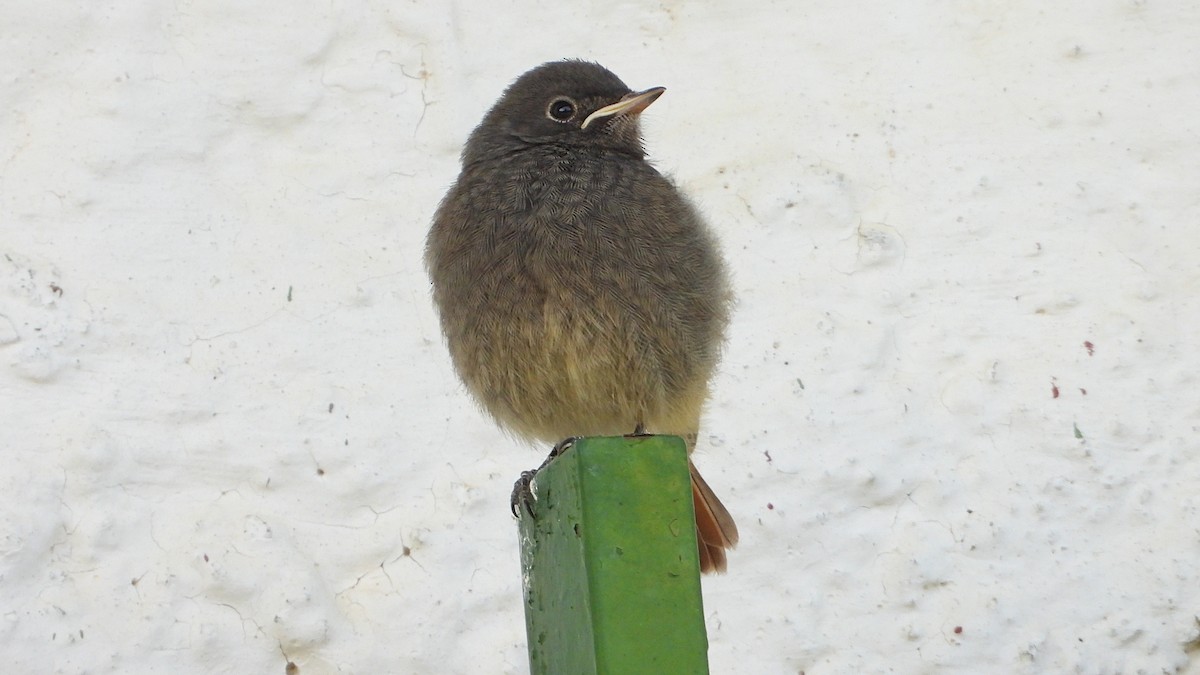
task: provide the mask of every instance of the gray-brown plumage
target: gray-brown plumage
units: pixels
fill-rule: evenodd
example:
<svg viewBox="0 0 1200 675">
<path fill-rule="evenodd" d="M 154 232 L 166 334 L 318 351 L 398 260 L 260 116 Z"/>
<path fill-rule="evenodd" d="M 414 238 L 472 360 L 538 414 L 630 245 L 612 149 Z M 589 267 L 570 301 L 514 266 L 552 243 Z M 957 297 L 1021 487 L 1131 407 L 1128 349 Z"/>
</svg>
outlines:
<svg viewBox="0 0 1200 675">
<path fill-rule="evenodd" d="M 469 389 L 498 423 L 519 435 L 552 443 L 569 436 L 628 434 L 636 429 L 685 436 L 691 450 L 728 321 L 731 292 L 716 242 L 692 205 L 645 160 L 637 115 L 663 92 L 660 87 L 635 94 L 611 72 L 594 63 L 566 61 L 543 64 L 516 79 L 472 133 L 463 151 L 461 174 L 438 208 L 427 242 L 426 261 L 433 283 L 433 295 L 456 370 Z M 692 466 L 702 569 L 724 571 L 725 549 L 737 544 L 737 526 Z"/>
</svg>

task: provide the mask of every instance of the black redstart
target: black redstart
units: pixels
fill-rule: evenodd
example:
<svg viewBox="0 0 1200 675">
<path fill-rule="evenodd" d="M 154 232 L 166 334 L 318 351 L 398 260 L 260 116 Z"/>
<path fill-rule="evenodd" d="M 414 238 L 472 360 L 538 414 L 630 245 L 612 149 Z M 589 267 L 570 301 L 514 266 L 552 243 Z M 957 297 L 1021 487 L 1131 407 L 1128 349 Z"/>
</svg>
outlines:
<svg viewBox="0 0 1200 675">
<path fill-rule="evenodd" d="M 571 60 L 542 64 L 512 83 L 471 134 L 462 153 L 460 175 L 439 206 L 426 243 L 426 263 L 432 280 L 433 294 L 455 369 L 471 392 L 500 425 L 521 436 L 552 443 L 567 437 L 651 432 L 683 435 L 693 449 L 702 409 L 723 342 L 731 304 L 730 287 L 716 241 L 697 212 L 672 183 L 646 161 L 638 124 L 639 114 L 663 93 L 663 87 L 635 93 L 599 64 Z M 733 520 L 692 464 L 691 473 L 702 571 L 724 571 L 726 551 L 739 537 Z"/>
</svg>

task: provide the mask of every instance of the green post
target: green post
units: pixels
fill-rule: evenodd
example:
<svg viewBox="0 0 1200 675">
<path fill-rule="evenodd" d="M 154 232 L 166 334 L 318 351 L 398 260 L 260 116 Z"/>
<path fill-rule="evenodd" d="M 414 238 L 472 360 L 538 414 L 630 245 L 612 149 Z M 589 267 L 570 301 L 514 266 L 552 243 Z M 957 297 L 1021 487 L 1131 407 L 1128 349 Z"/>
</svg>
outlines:
<svg viewBox="0 0 1200 675">
<path fill-rule="evenodd" d="M 531 675 L 708 675 L 707 639 L 702 606 L 694 515 L 686 446 L 680 437 L 583 438 L 537 474 L 534 487 L 536 517 L 521 513 L 520 532 L 528 647 Z"/>
</svg>

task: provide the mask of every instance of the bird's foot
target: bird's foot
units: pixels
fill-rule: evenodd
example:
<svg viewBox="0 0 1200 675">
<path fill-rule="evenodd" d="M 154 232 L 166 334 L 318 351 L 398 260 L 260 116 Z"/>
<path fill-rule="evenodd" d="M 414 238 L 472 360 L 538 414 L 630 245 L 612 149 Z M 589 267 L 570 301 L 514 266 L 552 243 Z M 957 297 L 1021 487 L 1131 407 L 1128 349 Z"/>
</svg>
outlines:
<svg viewBox="0 0 1200 675">
<path fill-rule="evenodd" d="M 630 434 L 625 435 L 626 438 L 634 438 L 650 436 L 649 432 L 648 434 L 643 423 L 639 422 L 636 426 L 634 431 Z"/>
<path fill-rule="evenodd" d="M 580 437 L 569 437 L 555 444 L 541 465 L 535 469 L 523 471 L 515 483 L 510 498 L 510 508 L 514 516 L 519 518 L 521 509 L 531 517 L 536 517 L 533 510 L 536 499 L 532 491 L 532 484 L 536 474 L 547 466 L 556 458 L 565 452 L 578 441 Z"/>
<path fill-rule="evenodd" d="M 536 470 L 528 470 L 522 472 L 513 487 L 510 500 L 510 508 L 514 518 L 519 518 L 522 510 L 528 513 L 529 517 L 534 517 L 533 508 L 534 496 L 532 492 L 532 483 Z"/>
</svg>

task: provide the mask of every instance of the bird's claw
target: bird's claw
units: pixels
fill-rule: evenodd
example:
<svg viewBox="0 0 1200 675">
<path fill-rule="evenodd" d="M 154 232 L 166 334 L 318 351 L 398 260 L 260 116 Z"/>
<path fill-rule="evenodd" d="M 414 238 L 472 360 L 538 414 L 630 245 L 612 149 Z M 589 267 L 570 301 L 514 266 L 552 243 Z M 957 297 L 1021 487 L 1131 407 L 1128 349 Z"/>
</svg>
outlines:
<svg viewBox="0 0 1200 675">
<path fill-rule="evenodd" d="M 539 468 L 539 470 L 549 464 L 555 458 L 564 453 L 577 442 L 582 438 L 578 436 L 571 436 L 559 441 L 551 450 L 546 459 Z"/>
<path fill-rule="evenodd" d="M 523 471 L 515 483 L 511 494 L 510 503 L 510 508 L 514 518 L 520 518 L 520 511 L 524 510 L 530 517 L 534 517 L 533 509 L 533 505 L 535 498 L 532 492 L 532 482 L 537 470 L 532 470 L 528 471 Z"/>
<path fill-rule="evenodd" d="M 532 490 L 532 484 L 536 474 L 550 464 L 553 460 L 567 451 L 581 438 L 573 436 L 564 439 L 553 446 L 546 458 L 536 469 L 523 471 L 515 483 L 510 498 L 510 509 L 514 517 L 520 518 L 520 511 L 524 510 L 531 517 L 536 517 L 533 508 L 536 498 Z"/>
</svg>

